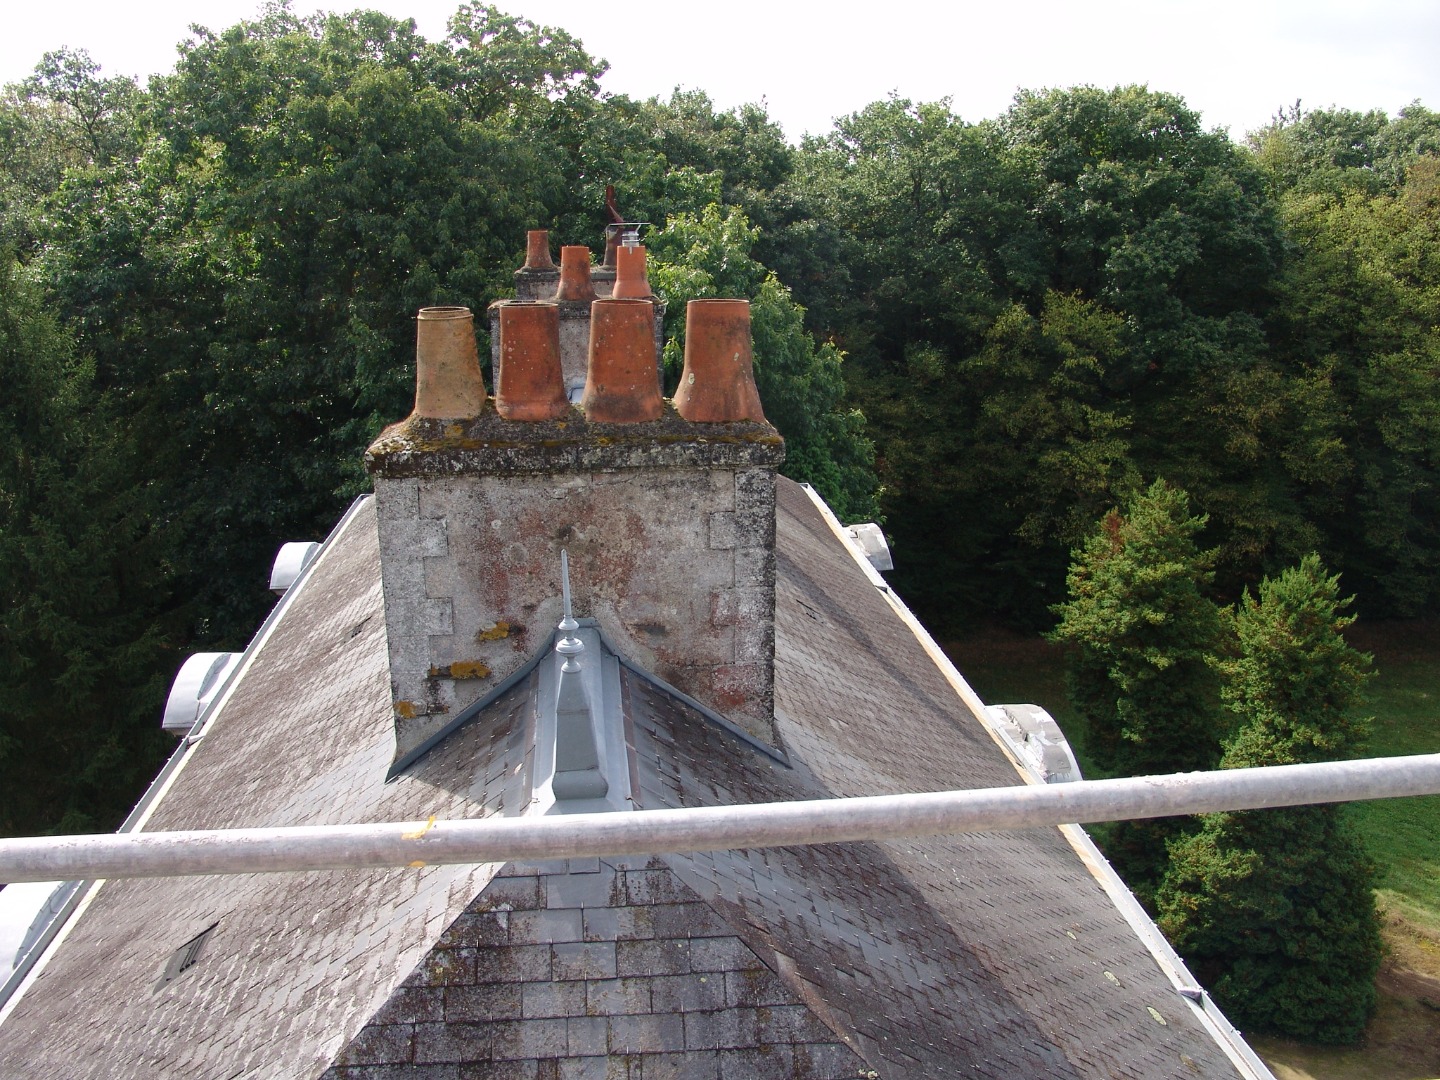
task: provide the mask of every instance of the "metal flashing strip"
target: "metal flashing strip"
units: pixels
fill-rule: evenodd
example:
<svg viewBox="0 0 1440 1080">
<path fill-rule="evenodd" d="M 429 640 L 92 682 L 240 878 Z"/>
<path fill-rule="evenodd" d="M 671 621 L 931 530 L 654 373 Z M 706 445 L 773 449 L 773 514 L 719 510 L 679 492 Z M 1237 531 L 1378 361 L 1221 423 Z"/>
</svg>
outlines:
<svg viewBox="0 0 1440 1080">
<path fill-rule="evenodd" d="M 702 715 L 705 719 L 721 728 L 741 741 L 788 769 L 793 766 L 782 748 L 772 746 L 757 738 L 727 719 L 722 715 L 615 651 L 601 633 L 601 639 L 612 654 L 616 656 L 620 664 Z"/>
<path fill-rule="evenodd" d="M 575 620 L 580 628 L 595 630 L 605 651 L 623 666 L 699 713 L 706 719 L 761 753 L 787 768 L 793 767 L 782 749 L 770 746 L 713 710 L 636 663 L 614 647 L 594 618 L 588 617 Z M 479 699 L 460 712 L 446 725 L 392 765 L 386 777 L 386 783 L 393 781 L 457 730 L 467 724 L 531 673 L 554 649 L 554 633 L 527 661 Z"/>
<path fill-rule="evenodd" d="M 226 680 L 200 715 L 190 733 L 183 738 L 116 832 L 125 833 L 141 831 L 152 812 L 188 759 L 190 749 L 203 738 L 204 728 L 228 699 L 232 691 L 285 612 L 300 594 L 317 566 L 372 495 L 361 495 L 354 500 L 323 542 L 319 549 L 264 619 Z M 64 904 L 37 939 L 20 964 L 15 967 L 0 987 L 0 1025 L 5 1021 L 32 976 L 42 969 L 52 949 L 68 932 L 75 918 L 105 882 L 101 879 L 80 881 Z"/>
</svg>

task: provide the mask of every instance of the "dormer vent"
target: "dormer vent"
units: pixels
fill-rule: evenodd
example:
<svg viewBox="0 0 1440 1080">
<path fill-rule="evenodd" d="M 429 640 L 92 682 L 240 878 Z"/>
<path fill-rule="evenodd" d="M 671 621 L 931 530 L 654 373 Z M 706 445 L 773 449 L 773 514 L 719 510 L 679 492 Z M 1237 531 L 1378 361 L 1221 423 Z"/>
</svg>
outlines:
<svg viewBox="0 0 1440 1080">
<path fill-rule="evenodd" d="M 194 654 L 185 661 L 172 683 L 162 720 L 162 729 L 179 737 L 189 734 L 243 657 L 241 652 L 208 652 Z"/>
<path fill-rule="evenodd" d="M 270 590 L 278 595 L 283 595 L 292 586 L 319 551 L 320 543 L 313 542 L 288 542 L 281 547 L 273 564 L 269 585 Z"/>
<path fill-rule="evenodd" d="M 845 527 L 845 534 L 852 544 L 863 554 L 874 569 L 879 572 L 886 572 L 894 569 L 892 556 L 883 532 L 877 523 L 869 522 Z"/>
</svg>

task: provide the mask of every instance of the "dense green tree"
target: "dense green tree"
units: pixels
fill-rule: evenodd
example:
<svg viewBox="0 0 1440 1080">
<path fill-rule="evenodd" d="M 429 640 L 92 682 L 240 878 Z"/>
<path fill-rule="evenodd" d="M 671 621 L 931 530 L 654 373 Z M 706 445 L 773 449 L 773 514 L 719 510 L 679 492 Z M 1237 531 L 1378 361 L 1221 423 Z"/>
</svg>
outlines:
<svg viewBox="0 0 1440 1080">
<path fill-rule="evenodd" d="M 197 31 L 172 75 L 153 83 L 144 114 L 146 151 L 136 158 L 67 178 L 54 200 L 55 228 L 45 260 L 53 285 L 95 356 L 99 381 L 125 407 L 131 428 L 152 447 L 154 481 L 190 539 L 180 571 L 207 614 L 204 636 L 240 643 L 264 608 L 263 573 L 280 539 L 322 534 L 347 499 L 365 487 L 360 452 L 382 423 L 405 413 L 412 390 L 413 314 L 421 305 L 462 302 L 477 310 L 508 290 L 525 231 L 564 206 L 567 117 L 593 102 L 599 68 L 570 37 L 482 8 L 462 7 L 444 44 L 426 43 L 412 25 L 373 12 L 300 18 L 280 6 L 222 32 Z"/>
<path fill-rule="evenodd" d="M 0 264 L 0 383 L 7 388 L 0 406 L 0 835 L 58 830 L 103 830 L 116 826 L 139 788 L 153 774 L 169 741 L 159 730 L 156 700 L 173 661 L 167 647 L 176 627 L 164 576 L 171 541 L 137 477 L 138 446 L 114 421 L 94 392 L 93 369 L 45 303 L 38 288 L 10 258 Z"/>
<path fill-rule="evenodd" d="M 1292 382 L 1322 389 L 1303 418 L 1329 445 L 1299 492 L 1313 518 L 1324 521 L 1325 554 L 1359 585 L 1366 611 L 1415 615 L 1440 601 L 1440 360 L 1440 210 L 1433 197 L 1438 158 L 1413 159 L 1406 184 L 1398 194 L 1288 192 L 1283 198 L 1284 215 L 1299 250 L 1283 281 L 1284 304 L 1271 316 L 1271 338 L 1292 369 Z"/>
<path fill-rule="evenodd" d="M 807 208 L 821 226 L 785 226 L 812 251 L 830 256 L 834 269 L 788 261 L 813 327 L 848 350 L 847 382 L 873 426 L 887 518 L 896 535 L 897 585 L 909 588 L 932 623 L 976 608 L 1038 623 L 1060 593 L 1066 550 L 1076 542 L 1078 524 L 1123 496 L 1133 474 L 1164 475 L 1182 484 L 1210 517 L 1222 585 L 1231 589 L 1258 576 L 1258 568 L 1316 547 L 1317 530 L 1296 498 L 1296 468 L 1307 469 L 1327 431 L 1296 421 L 1316 392 L 1309 381 L 1291 386 L 1270 354 L 1263 321 L 1285 249 L 1265 174 L 1220 132 L 1208 132 L 1179 98 L 1140 87 L 1084 88 L 1021 95 L 998 121 L 966 125 L 944 103 L 878 102 L 803 146 L 789 188 L 808 187 Z"/>
<path fill-rule="evenodd" d="M 876 518 L 876 481 L 872 468 L 873 455 L 861 413 L 845 407 L 840 351 L 832 345 L 819 345 L 804 331 L 803 313 L 773 273 L 749 256 L 758 234 L 738 209 L 725 212 L 712 203 L 699 217 L 682 214 L 671 217 L 664 230 L 652 235 L 651 284 L 667 304 L 665 363 L 673 381 L 683 364 L 685 304 L 690 299 L 730 297 L 750 299 L 755 375 L 766 415 L 786 439 L 786 461 L 782 469 L 786 476 L 812 484 L 844 521 L 864 521 Z"/>
<path fill-rule="evenodd" d="M 1354 833 L 1347 828 L 1341 806 L 1311 807 L 1206 815 L 1201 830 L 1173 845 L 1169 870 L 1157 898 L 1162 928 L 1236 1023 L 1248 1029 L 1325 1042 L 1358 1041 L 1373 1010 L 1381 946 L 1373 895 L 1373 868 Z M 1239 654 L 1223 663 L 1225 702 L 1241 725 L 1222 758 L 1222 768 L 1313 762 L 1350 756 L 1367 728 L 1354 713 L 1371 658 L 1350 648 L 1341 632 L 1353 619 L 1341 614 L 1350 601 L 1339 598 L 1338 578 L 1327 575 L 1318 557 L 1311 556 L 1244 596 L 1233 618 Z"/>
<path fill-rule="evenodd" d="M 1341 108 L 1302 111 L 1299 102 L 1292 108 L 1281 111 L 1269 125 L 1249 135 L 1246 141 L 1279 189 L 1306 194 L 1323 193 L 1395 194 L 1403 186 L 1408 168 L 1417 156 L 1440 154 L 1440 115 L 1415 102 L 1392 118 L 1379 109 L 1362 112 Z"/>
<path fill-rule="evenodd" d="M 83 51 L 62 50 L 45 54 L 31 76 L 0 91 L 0 245 L 29 254 L 39 243 L 43 205 L 59 186 L 67 172 L 106 166 L 117 160 L 132 157 L 138 150 L 136 122 L 137 110 L 143 96 L 133 78 L 100 76 L 100 67 Z"/>
<path fill-rule="evenodd" d="M 1068 682 L 1071 703 L 1083 726 L 1084 744 L 1092 758 L 1107 772 L 1128 775 L 1190 771 L 1212 767 L 1219 755 L 1222 729 L 1218 681 L 1210 661 L 1222 644 L 1222 625 L 1217 607 L 1203 594 L 1212 577 L 1213 552 L 1198 551 L 1195 541 L 1206 520 L 1191 514 L 1187 494 L 1159 480 L 1107 515 L 1075 555 L 1068 578 L 1070 599 L 1055 609 L 1061 619 L 1049 638 L 1071 646 Z M 1105 848 L 1138 895 L 1148 901 L 1165 868 L 1165 844 L 1191 826 L 1186 819 L 1118 823 L 1108 835 Z"/>
</svg>

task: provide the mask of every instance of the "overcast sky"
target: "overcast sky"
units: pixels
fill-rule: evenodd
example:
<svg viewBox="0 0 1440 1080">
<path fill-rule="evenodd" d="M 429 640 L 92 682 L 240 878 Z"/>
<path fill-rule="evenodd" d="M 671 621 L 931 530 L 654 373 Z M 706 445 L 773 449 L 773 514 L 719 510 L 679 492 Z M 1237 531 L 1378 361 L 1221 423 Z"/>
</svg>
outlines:
<svg viewBox="0 0 1440 1080">
<path fill-rule="evenodd" d="M 1298 98 L 1308 107 L 1336 105 L 1394 112 L 1416 99 L 1440 109 L 1440 3 L 1435 0 L 1214 0 L 1206 5 L 1176 0 L 1123 0 L 939 3 L 832 0 L 824 5 L 729 0 L 723 4 L 674 3 L 637 6 L 592 0 L 509 0 L 497 6 L 543 25 L 564 27 L 612 65 L 602 87 L 634 96 L 667 95 L 677 85 L 705 90 L 721 108 L 764 99 L 791 139 L 829 129 L 830 122 L 894 91 L 915 101 L 951 97 L 956 112 L 971 121 L 1001 114 L 1018 88 L 1138 82 L 1181 95 L 1214 127 L 1224 127 L 1237 139 Z M 192 21 L 218 30 L 259 12 L 257 0 L 149 0 L 142 8 L 98 0 L 12 0 L 0 40 L 0 82 L 25 77 L 45 51 L 64 46 L 87 49 L 108 73 L 143 76 L 169 70 Z M 370 6 L 416 20 L 425 37 L 440 37 L 456 0 L 379 0 Z M 296 0 L 295 11 L 308 12 L 318 5 Z"/>
</svg>

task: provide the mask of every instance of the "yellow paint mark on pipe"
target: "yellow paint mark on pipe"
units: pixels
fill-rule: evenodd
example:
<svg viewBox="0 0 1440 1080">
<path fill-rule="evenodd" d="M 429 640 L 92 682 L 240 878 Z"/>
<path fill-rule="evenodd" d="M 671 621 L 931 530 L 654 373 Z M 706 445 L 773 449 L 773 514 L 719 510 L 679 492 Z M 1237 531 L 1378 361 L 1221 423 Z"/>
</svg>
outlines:
<svg viewBox="0 0 1440 1080">
<path fill-rule="evenodd" d="M 422 838 L 434 825 L 436 821 L 436 816 L 432 814 L 426 823 L 418 830 L 411 832 L 402 833 L 402 838 L 409 840 L 417 840 Z"/>
</svg>

